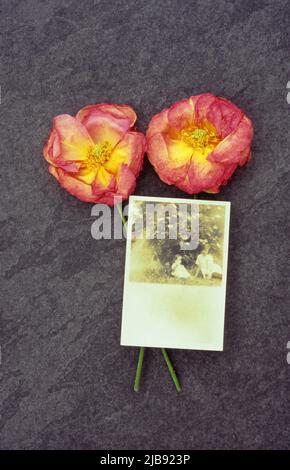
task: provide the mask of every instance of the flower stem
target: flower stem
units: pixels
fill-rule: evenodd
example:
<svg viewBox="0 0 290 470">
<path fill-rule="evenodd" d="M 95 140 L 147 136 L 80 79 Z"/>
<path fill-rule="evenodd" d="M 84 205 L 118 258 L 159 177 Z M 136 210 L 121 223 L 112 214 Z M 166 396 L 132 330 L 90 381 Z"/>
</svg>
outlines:
<svg viewBox="0 0 290 470">
<path fill-rule="evenodd" d="M 181 387 L 180 383 L 173 366 L 166 349 L 162 348 L 161 349 L 162 353 L 168 368 L 169 372 L 174 383 L 176 388 L 177 392 L 180 392 L 181 391 Z"/>
<path fill-rule="evenodd" d="M 138 361 L 137 366 L 135 380 L 134 387 L 134 391 L 137 392 L 139 391 L 140 387 L 140 383 L 142 368 L 144 356 L 145 348 L 143 347 L 141 347 L 139 351 Z"/>
<path fill-rule="evenodd" d="M 126 220 L 123 214 L 122 205 L 122 203 L 118 204 L 116 206 L 119 213 L 121 219 L 124 226 L 126 226 Z"/>
<path fill-rule="evenodd" d="M 134 386 L 134 392 L 138 392 L 140 388 L 140 383 L 143 363 L 145 350 L 145 347 L 140 347 L 136 372 Z M 174 383 L 176 388 L 177 392 L 181 392 L 181 386 L 171 361 L 167 352 L 164 348 L 161 348 L 162 353 L 168 368 L 169 372 Z M 126 228 L 126 220 L 123 214 L 122 203 L 117 204 L 117 209 L 123 224 Z M 196 195 L 193 196 L 196 198 Z"/>
<path fill-rule="evenodd" d="M 135 379 L 134 386 L 134 391 L 137 392 L 139 391 L 140 387 L 141 374 L 142 370 L 144 356 L 145 348 L 141 347 L 139 351 L 138 361 L 137 366 Z M 122 203 L 120 203 L 116 205 L 121 219 L 124 227 L 126 230 L 126 220 L 123 214 L 122 205 Z"/>
</svg>

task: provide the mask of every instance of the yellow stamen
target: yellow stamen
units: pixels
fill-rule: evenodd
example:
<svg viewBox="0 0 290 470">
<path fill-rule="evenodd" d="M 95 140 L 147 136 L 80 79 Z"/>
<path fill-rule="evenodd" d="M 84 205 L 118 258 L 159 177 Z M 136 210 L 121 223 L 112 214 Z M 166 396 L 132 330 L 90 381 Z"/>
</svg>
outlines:
<svg viewBox="0 0 290 470">
<path fill-rule="evenodd" d="M 203 151 L 206 153 L 212 149 L 221 141 L 214 131 L 203 128 L 194 128 L 192 129 L 183 129 L 180 133 L 180 137 L 182 141 L 183 141 L 195 149 Z"/>
<path fill-rule="evenodd" d="M 90 148 L 87 155 L 86 163 L 87 167 L 92 168 L 99 168 L 100 165 L 102 165 L 109 160 L 111 155 L 112 149 L 111 145 L 106 141 L 101 144 L 96 144 L 90 147 Z"/>
</svg>

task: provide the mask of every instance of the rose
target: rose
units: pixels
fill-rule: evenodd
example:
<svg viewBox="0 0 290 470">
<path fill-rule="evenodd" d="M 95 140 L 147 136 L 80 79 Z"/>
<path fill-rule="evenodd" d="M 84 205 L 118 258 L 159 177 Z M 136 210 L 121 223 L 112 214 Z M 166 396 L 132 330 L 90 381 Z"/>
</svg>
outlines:
<svg viewBox="0 0 290 470">
<path fill-rule="evenodd" d="M 44 148 L 44 156 L 49 164 L 49 171 L 68 192 L 83 201 L 97 203 L 114 204 L 114 195 L 118 201 L 128 198 L 135 188 L 136 180 L 142 167 L 146 143 L 145 135 L 134 130 L 136 115 L 133 109 L 128 106 L 103 103 L 85 106 L 73 117 L 67 114 L 56 116 L 53 121 L 53 126 L 47 142 Z"/>
<path fill-rule="evenodd" d="M 176 103 L 169 108 L 162 111 L 154 116 L 150 122 L 147 133 L 147 151 L 149 159 L 161 179 L 169 185 L 173 185 L 190 194 L 196 194 L 202 191 L 213 193 L 219 192 L 220 186 L 226 184 L 238 166 L 244 165 L 250 159 L 250 148 L 253 136 L 253 128 L 250 119 L 236 106 L 226 99 L 208 93 L 194 96 Z"/>
</svg>

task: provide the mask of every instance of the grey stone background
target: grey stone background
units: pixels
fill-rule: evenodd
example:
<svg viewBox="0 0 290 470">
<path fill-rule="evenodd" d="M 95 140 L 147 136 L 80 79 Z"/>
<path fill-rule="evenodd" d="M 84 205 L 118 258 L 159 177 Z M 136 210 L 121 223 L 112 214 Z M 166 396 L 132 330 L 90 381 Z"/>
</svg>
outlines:
<svg viewBox="0 0 290 470">
<path fill-rule="evenodd" d="M 2 0 L 0 20 L 1 50 L 1 202 L 0 217 L 1 239 L 1 418 L 1 449 L 231 449 L 289 448 L 290 367 L 287 363 L 287 342 L 290 338 L 289 284 L 289 148 L 290 108 L 286 100 L 286 84 L 290 79 L 289 52 L 290 5 L 287 0 L 272 1 L 148 0 L 144 1 Z M 138 350 L 119 346 L 125 241 L 94 241 L 91 236 L 91 205 L 80 202 L 62 190 L 48 173 L 41 151 L 54 116 L 61 113 L 74 113 L 85 104 L 102 101 L 128 103 L 137 110 L 140 130 L 145 130 L 152 115 L 177 100 L 206 90 L 227 97 L 243 108 L 254 123 L 255 133 L 252 162 L 237 172 L 231 182 L 215 199 L 232 201 L 230 258 L 224 353 L 173 350 L 171 355 L 182 382 L 183 392 L 177 396 L 159 350 L 147 350 L 141 391 L 138 395 L 131 391 Z M 141 195 L 186 197 L 184 193 L 162 183 L 146 161 L 136 192 Z"/>
</svg>

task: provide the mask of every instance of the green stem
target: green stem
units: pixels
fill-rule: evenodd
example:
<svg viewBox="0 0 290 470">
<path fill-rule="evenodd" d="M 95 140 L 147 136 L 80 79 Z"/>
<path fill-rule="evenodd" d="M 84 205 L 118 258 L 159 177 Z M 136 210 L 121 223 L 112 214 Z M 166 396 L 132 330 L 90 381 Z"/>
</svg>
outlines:
<svg viewBox="0 0 290 470">
<path fill-rule="evenodd" d="M 166 349 L 162 348 L 161 349 L 162 353 L 168 368 L 169 372 L 174 383 L 176 388 L 177 392 L 180 392 L 181 390 L 181 386 L 178 378 L 175 372 L 174 368 L 167 352 Z"/>
<path fill-rule="evenodd" d="M 126 220 L 123 214 L 122 205 L 122 203 L 118 204 L 116 206 L 119 213 L 121 219 L 124 226 L 126 227 Z"/>
<path fill-rule="evenodd" d="M 140 383 L 142 368 L 144 356 L 145 348 L 143 347 L 141 347 L 139 351 L 138 361 L 137 366 L 135 380 L 134 387 L 134 391 L 137 392 L 139 391 L 140 387 Z"/>
<path fill-rule="evenodd" d="M 141 347 L 139 351 L 138 361 L 137 366 L 135 379 L 134 386 L 134 391 L 137 392 L 139 391 L 140 387 L 141 374 L 142 370 L 144 356 L 145 348 Z M 117 205 L 117 209 L 118 211 L 124 227 L 125 227 L 126 230 L 126 220 L 123 214 L 122 205 L 122 203 L 118 204 Z"/>
</svg>

